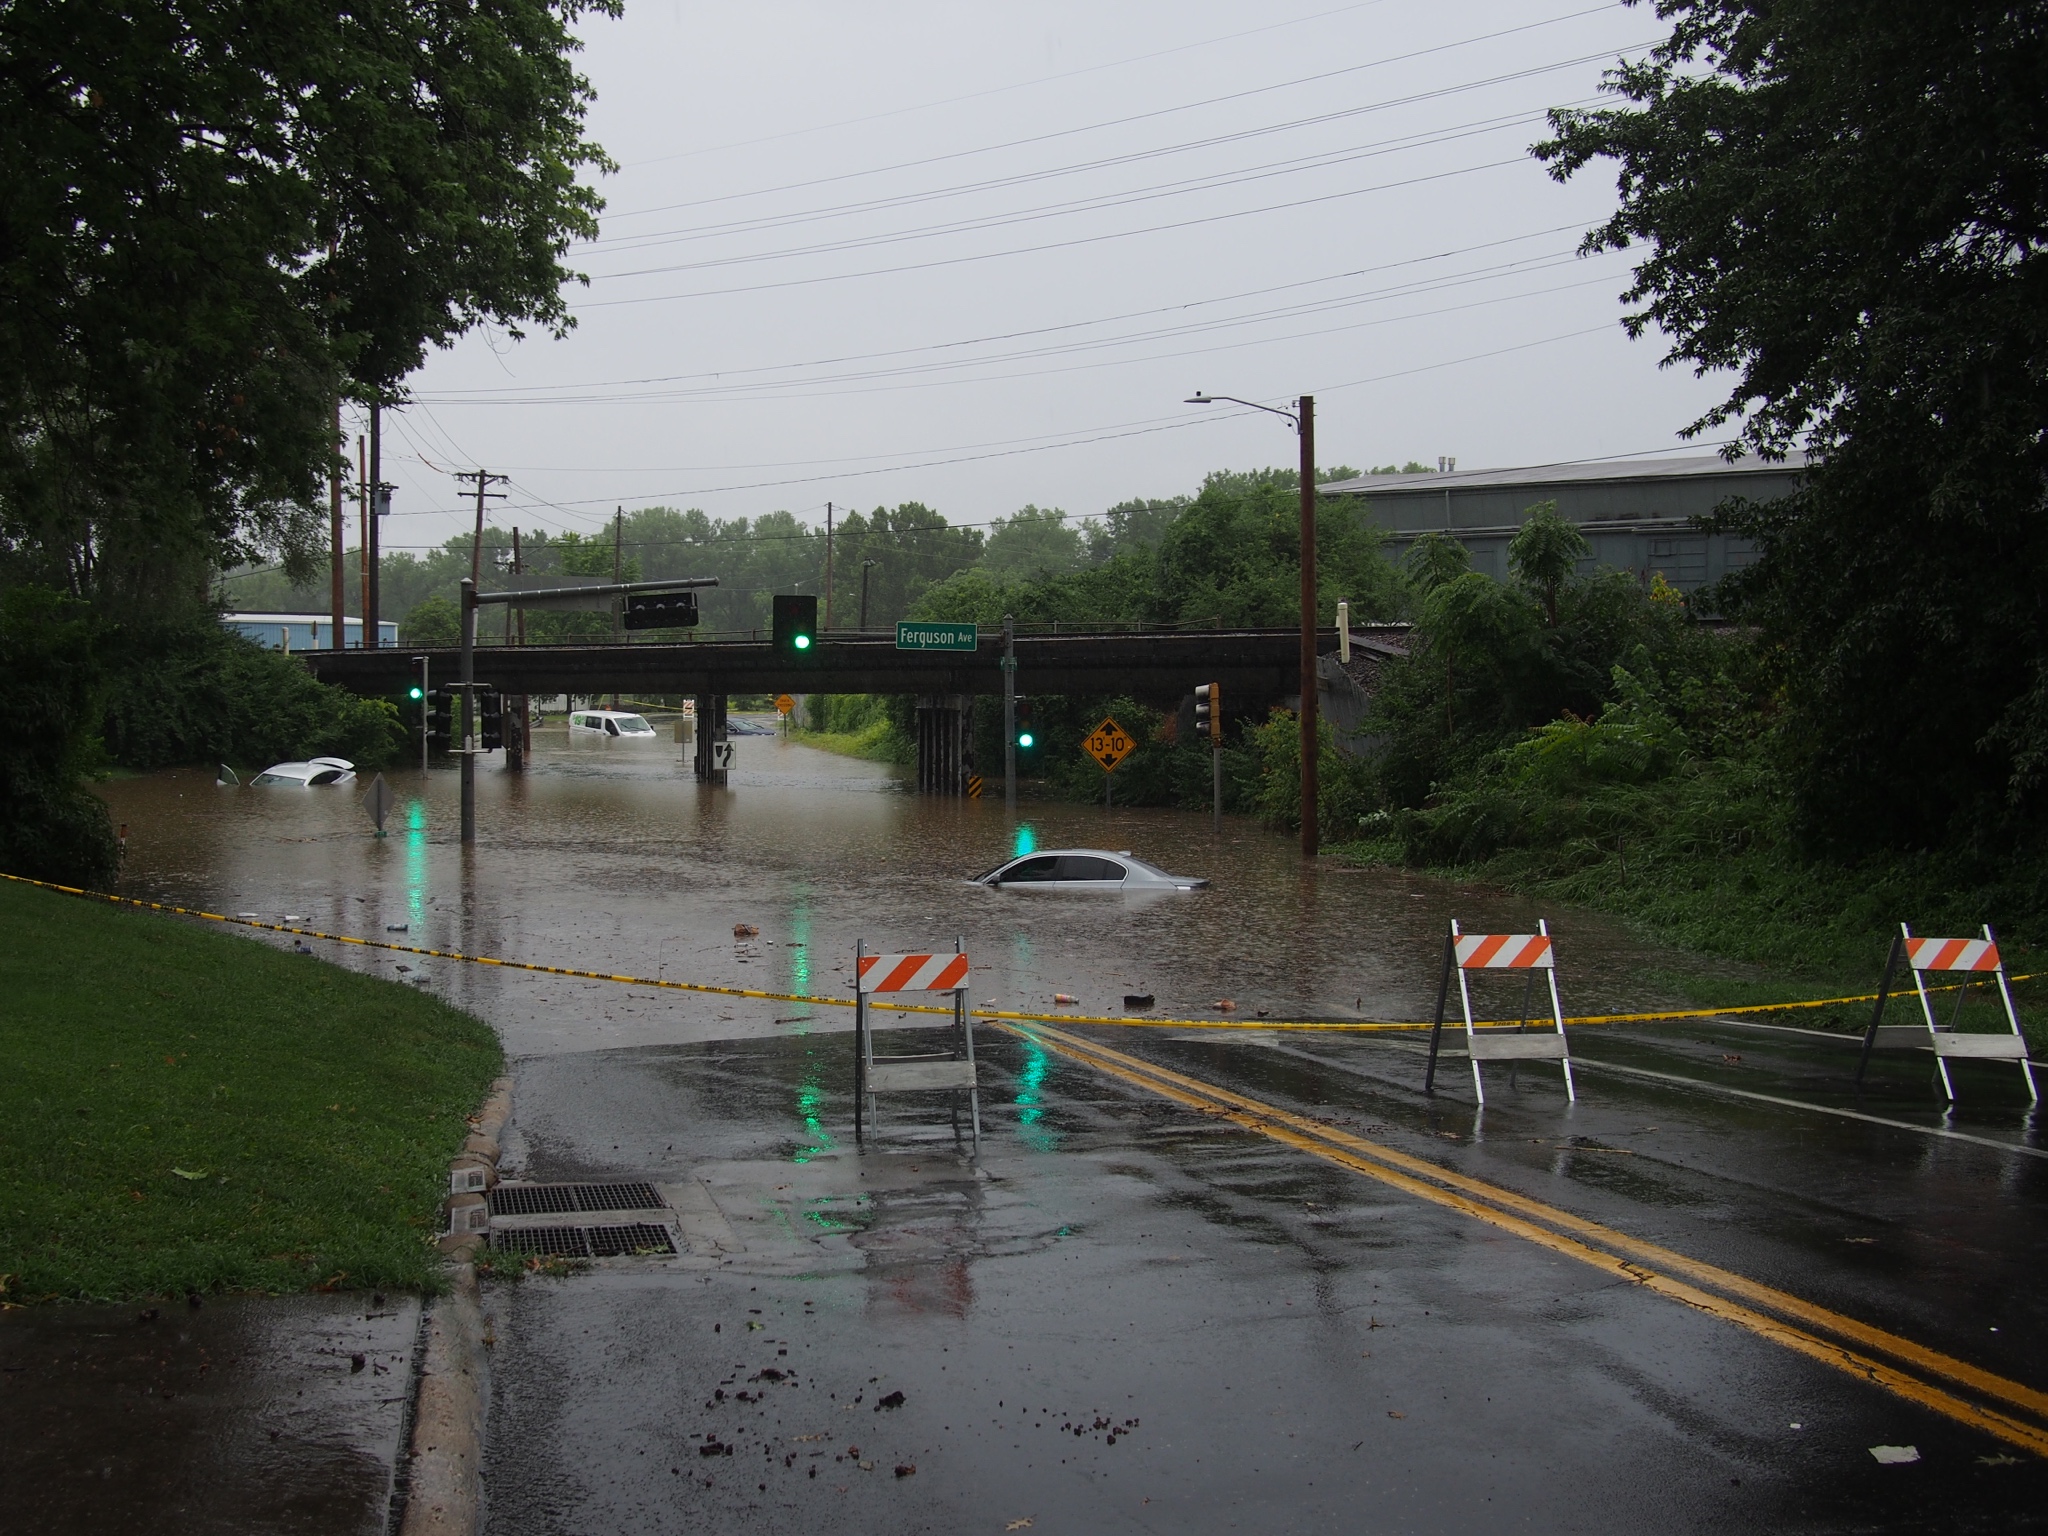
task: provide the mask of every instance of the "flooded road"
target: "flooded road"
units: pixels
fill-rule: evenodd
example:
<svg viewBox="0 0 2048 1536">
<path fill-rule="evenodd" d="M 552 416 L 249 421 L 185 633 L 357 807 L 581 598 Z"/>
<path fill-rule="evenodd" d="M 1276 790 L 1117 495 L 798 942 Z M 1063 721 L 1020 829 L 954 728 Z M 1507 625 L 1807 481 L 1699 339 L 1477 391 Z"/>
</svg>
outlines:
<svg viewBox="0 0 2048 1536">
<path fill-rule="evenodd" d="M 1529 904 L 1391 873 L 1304 868 L 1286 838 L 1236 817 L 1217 836 L 1206 815 L 1027 802 L 1014 828 L 999 800 L 941 800 L 905 792 L 901 772 L 760 736 L 738 737 L 730 789 L 698 787 L 675 743 L 573 742 L 556 729 L 538 734 L 534 764 L 520 776 L 487 765 L 479 774 L 479 843 L 466 853 L 456 840 L 457 784 L 453 771 L 387 773 L 397 799 L 386 838 L 374 839 L 353 790 L 222 789 L 195 771 L 117 782 L 103 791 L 130 834 L 123 892 L 372 937 L 403 924 L 407 943 L 572 967 L 768 990 L 851 995 L 845 979 L 857 939 L 874 949 L 941 948 L 963 936 L 975 963 L 975 1001 L 1016 1009 L 1048 1009 L 1063 991 L 1082 1013 L 1117 1013 L 1125 993 L 1154 994 L 1161 1016 L 1209 1015 L 1226 998 L 1245 1016 L 1411 1019 L 1429 1015 L 1446 919 L 1529 928 L 1540 912 Z M 399 964 L 498 1025 L 515 1055 L 777 1032 L 789 1005 L 680 997 L 345 952 L 339 962 L 394 975 Z M 1142 898 L 983 890 L 964 881 L 1022 850 L 1063 845 L 1125 849 L 1173 871 L 1212 879 L 1211 891 Z M 1651 1006 L 1664 995 L 1649 978 L 1694 962 L 1648 949 L 1607 919 L 1575 914 L 1564 946 L 1568 1007 Z M 760 941 L 736 946 L 734 924 L 758 926 Z M 837 1010 L 821 1013 L 813 1027 L 851 1028 Z"/>
<path fill-rule="evenodd" d="M 486 1469 L 491 1531 L 844 1530 L 2007 1530 L 2043 1528 L 2043 1460 L 1954 1409 L 2014 1411 L 1968 1373 L 2048 1385 L 2048 1314 L 2036 1281 L 2048 1259 L 2048 1169 L 2012 1070 L 1972 1072 L 1960 1111 L 1943 1116 L 1919 1061 L 1883 1059 L 1860 1098 L 1840 1039 L 1712 1022 L 1576 1033 L 1580 1102 L 1568 1103 L 1555 1064 L 1492 1065 L 1482 1112 L 1461 1058 L 1425 1098 L 1417 1037 L 1152 1030 L 982 1031 L 987 1138 L 978 1166 L 957 1155 L 941 1108 L 890 1105 L 881 1141 L 854 1147 L 846 1010 L 674 993 L 322 946 L 336 961 L 428 986 L 495 1023 L 516 1061 L 507 1173 L 533 1181 L 650 1179 L 689 1195 L 725 1236 L 687 1253 L 487 1288 L 498 1337 Z M 477 848 L 455 845 L 454 774 L 390 774 L 398 806 L 388 838 L 374 839 L 352 794 L 218 789 L 200 775 L 168 775 L 107 786 L 131 839 L 124 889 L 193 906 L 519 960 L 768 990 L 846 994 L 853 948 L 968 947 L 977 1003 L 1115 1014 L 1125 992 L 1154 993 L 1159 1013 L 1412 1019 L 1429 1014 L 1446 918 L 1495 932 L 1552 920 L 1567 1012 L 1658 1007 L 1662 980 L 1707 964 L 1646 946 L 1609 921 L 1392 873 L 1304 869 L 1285 837 L 1174 813 L 1031 804 L 1014 828 L 997 802 L 944 802 L 904 794 L 897 774 L 762 737 L 740 737 L 730 789 L 697 787 L 673 742 L 579 750 L 555 735 L 524 776 L 482 772 Z M 1932 1351 L 1935 1401 L 1653 1285 L 1672 1263 L 1702 1265 Z M 1123 848 L 1214 888 L 1147 900 L 983 891 L 961 883 L 1019 845 Z M 1287 1130 L 1288 1116 L 1427 1171 L 1424 1184 Z M 1634 1269 L 1572 1253 L 1596 1231 L 1667 1254 Z M 1913 1446 L 1910 1464 L 1881 1465 L 1872 1446 Z M 1131 1067 L 1062 1041 L 1098 1041 Z"/>
</svg>

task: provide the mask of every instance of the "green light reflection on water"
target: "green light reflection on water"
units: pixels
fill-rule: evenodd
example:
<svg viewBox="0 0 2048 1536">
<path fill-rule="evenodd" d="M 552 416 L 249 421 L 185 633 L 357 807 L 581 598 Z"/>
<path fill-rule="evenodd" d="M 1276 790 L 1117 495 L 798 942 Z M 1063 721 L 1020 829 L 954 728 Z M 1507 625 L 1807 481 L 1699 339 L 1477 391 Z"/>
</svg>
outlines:
<svg viewBox="0 0 2048 1536">
<path fill-rule="evenodd" d="M 823 1063 L 819 1050 L 806 1046 L 797 1089 L 796 1109 L 812 1144 L 791 1154 L 793 1163 L 802 1164 L 836 1147 L 836 1140 L 823 1124 L 821 1112 L 825 1097 L 822 1081 Z M 812 909 L 808 891 L 800 891 L 792 905 L 786 952 L 788 959 L 788 992 L 803 994 L 810 993 L 812 971 L 810 949 L 812 934 Z M 794 1033 L 801 1038 L 812 1034 L 808 1018 L 795 1026 Z"/>
<path fill-rule="evenodd" d="M 1030 823 L 1020 823 L 1017 827 L 1012 857 L 1021 857 L 1034 851 L 1037 845 L 1035 830 Z"/>
<path fill-rule="evenodd" d="M 406 812 L 405 860 L 408 925 L 423 922 L 427 884 L 427 817 L 424 799 L 417 797 L 409 801 Z"/>
</svg>

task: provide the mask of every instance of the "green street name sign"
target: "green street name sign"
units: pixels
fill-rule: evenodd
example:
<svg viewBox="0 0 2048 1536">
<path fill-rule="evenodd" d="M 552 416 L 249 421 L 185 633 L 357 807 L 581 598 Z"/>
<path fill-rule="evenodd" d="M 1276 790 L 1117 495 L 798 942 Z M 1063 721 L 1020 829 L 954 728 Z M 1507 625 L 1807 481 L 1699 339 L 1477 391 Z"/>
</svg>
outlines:
<svg viewBox="0 0 2048 1536">
<path fill-rule="evenodd" d="M 896 633 L 896 648 L 900 650 L 923 651 L 975 651 L 978 643 L 977 625 L 970 623 L 930 622 L 906 622 L 898 622 Z"/>
</svg>

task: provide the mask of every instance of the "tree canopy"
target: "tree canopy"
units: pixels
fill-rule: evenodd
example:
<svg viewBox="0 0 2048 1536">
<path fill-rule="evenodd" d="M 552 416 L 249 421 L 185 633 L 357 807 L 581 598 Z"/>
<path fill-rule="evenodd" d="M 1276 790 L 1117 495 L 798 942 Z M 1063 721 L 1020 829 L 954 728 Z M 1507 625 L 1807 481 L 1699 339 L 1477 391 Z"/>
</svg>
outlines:
<svg viewBox="0 0 2048 1536">
<path fill-rule="evenodd" d="M 92 5 L 32 0 L 0 9 L 0 341 L 0 579 L 45 581 L 89 597 L 155 605 L 203 597 L 208 569 L 258 550 L 303 554 L 337 444 L 336 397 L 390 398 L 425 353 L 480 322 L 560 331 L 570 323 L 560 292 L 570 240 L 594 233 L 598 198 L 577 176 L 606 162 L 581 133 L 591 90 L 572 66 L 574 21 L 617 0 L 404 0 L 338 9 L 286 0 L 257 12 L 222 0 L 118 0 Z"/>
<path fill-rule="evenodd" d="M 1659 0 L 1673 31 L 1662 46 L 1608 76 L 1626 105 L 1552 113 L 1554 137 L 1535 148 L 1562 180 L 1601 160 L 1616 165 L 1622 205 L 1587 237 L 1586 250 L 1642 248 L 1626 300 L 1630 333 L 1668 336 L 1667 362 L 1732 376 L 1730 392 L 1693 430 L 1740 422 L 1740 442 L 1769 457 L 1804 446 L 1810 455 L 1801 491 L 1769 505 L 1725 508 L 1721 525 L 1757 539 L 1762 558 L 1730 584 L 1723 602 L 1760 625 L 1780 660 L 1800 821 L 1817 846 L 1921 845 L 2040 817 L 2048 750 L 2048 519 L 2043 517 L 2048 448 L 2048 12 L 2037 6 L 1880 0 L 1849 14 L 1821 0 Z"/>
</svg>

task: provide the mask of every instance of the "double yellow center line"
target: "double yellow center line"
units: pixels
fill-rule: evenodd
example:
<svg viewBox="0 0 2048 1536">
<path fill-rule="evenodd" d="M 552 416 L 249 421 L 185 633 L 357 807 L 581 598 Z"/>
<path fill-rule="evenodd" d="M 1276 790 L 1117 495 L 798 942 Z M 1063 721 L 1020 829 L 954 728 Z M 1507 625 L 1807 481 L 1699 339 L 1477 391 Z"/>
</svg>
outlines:
<svg viewBox="0 0 2048 1536">
<path fill-rule="evenodd" d="M 1512 1234 L 1726 1322 L 2011 1444 L 2048 1458 L 2048 1430 L 2004 1411 L 2008 1407 L 2048 1422 L 2048 1395 L 1780 1290 L 1548 1204 L 1197 1078 L 1176 1072 L 1058 1028 L 1004 1022 L 996 1027 L 1131 1084 Z M 1924 1378 L 1943 1380 L 1973 1395 L 1968 1398 Z"/>
</svg>

